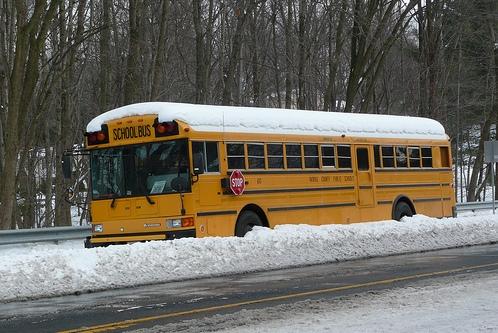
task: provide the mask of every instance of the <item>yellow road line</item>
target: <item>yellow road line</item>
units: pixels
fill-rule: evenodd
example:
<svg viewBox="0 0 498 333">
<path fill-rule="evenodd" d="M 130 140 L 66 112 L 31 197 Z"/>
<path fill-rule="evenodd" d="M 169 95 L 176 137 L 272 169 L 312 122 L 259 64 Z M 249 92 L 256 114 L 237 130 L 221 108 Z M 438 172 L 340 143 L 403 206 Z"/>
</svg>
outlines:
<svg viewBox="0 0 498 333">
<path fill-rule="evenodd" d="M 242 302 L 196 309 L 159 315 L 140 318 L 87 327 L 83 327 L 59 332 L 60 333 L 92 333 L 103 332 L 122 328 L 126 328 L 146 322 L 175 317 L 232 308 L 255 304 L 301 297 L 333 292 L 387 284 L 427 277 L 456 273 L 468 270 L 493 267 L 498 266 L 498 262 L 496 263 L 472 266 L 465 266 L 460 268 L 434 272 L 418 274 L 390 279 L 380 280 L 363 283 L 323 289 L 271 297 L 252 300 Z"/>
</svg>

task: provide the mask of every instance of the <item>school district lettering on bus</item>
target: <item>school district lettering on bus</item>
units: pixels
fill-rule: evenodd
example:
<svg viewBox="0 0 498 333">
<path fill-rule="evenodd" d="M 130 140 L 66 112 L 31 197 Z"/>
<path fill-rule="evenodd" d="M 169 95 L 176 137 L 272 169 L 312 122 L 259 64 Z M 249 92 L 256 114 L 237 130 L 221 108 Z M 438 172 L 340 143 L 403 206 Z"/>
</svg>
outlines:
<svg viewBox="0 0 498 333">
<path fill-rule="evenodd" d="M 88 247 L 119 243 L 187 237 L 226 236 L 243 236 L 255 226 L 273 227 L 278 224 L 291 223 L 323 224 L 334 223 L 350 223 L 386 219 L 396 219 L 417 213 L 436 217 L 453 216 L 455 203 L 452 178 L 450 142 L 442 126 L 436 121 L 425 118 L 276 109 L 215 106 L 157 102 L 133 104 L 107 112 L 93 119 L 87 126 L 86 143 L 91 163 L 91 210 L 93 233 L 86 243 Z"/>
</svg>

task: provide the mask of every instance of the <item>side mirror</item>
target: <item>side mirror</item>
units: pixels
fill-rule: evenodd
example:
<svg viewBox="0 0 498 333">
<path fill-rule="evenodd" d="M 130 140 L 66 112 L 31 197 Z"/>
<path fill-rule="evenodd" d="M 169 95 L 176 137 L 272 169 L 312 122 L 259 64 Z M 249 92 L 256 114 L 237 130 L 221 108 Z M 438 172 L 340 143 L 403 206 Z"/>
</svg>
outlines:
<svg viewBox="0 0 498 333">
<path fill-rule="evenodd" d="M 204 173 L 204 157 L 202 153 L 195 153 L 193 156 L 193 174 L 195 175 L 199 175 Z"/>
<path fill-rule="evenodd" d="M 72 172 L 71 159 L 71 155 L 64 154 L 62 160 L 62 167 L 63 175 L 65 179 L 70 179 L 71 177 Z"/>
</svg>

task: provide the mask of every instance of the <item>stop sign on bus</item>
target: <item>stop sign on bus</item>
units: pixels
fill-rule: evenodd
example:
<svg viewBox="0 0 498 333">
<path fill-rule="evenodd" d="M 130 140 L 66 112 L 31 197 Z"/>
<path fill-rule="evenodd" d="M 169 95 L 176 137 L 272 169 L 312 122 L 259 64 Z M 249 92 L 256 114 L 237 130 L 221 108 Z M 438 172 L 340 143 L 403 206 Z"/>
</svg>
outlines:
<svg viewBox="0 0 498 333">
<path fill-rule="evenodd" d="M 229 181 L 229 185 L 232 192 L 236 195 L 240 195 L 244 192 L 245 188 L 245 179 L 241 171 L 239 170 L 233 170 L 230 176 Z"/>
</svg>

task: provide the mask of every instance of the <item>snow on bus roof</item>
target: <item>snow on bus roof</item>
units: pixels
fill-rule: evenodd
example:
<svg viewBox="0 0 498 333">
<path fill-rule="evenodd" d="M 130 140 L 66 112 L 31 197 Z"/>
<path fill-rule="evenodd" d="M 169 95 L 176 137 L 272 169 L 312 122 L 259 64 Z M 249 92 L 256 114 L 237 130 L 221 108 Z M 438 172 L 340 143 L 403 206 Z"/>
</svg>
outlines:
<svg viewBox="0 0 498 333">
<path fill-rule="evenodd" d="M 106 112 L 96 117 L 87 124 L 87 132 L 99 131 L 104 123 L 124 117 L 144 115 L 157 115 L 159 122 L 178 120 L 186 123 L 195 130 L 213 132 L 256 133 L 279 134 L 326 135 L 335 136 L 346 135 L 364 137 L 388 138 L 425 139 L 445 140 L 448 138 L 443 127 L 439 122 L 427 118 L 370 114 L 347 113 L 247 107 L 217 106 L 162 102 L 148 102 L 128 105 Z"/>
</svg>

